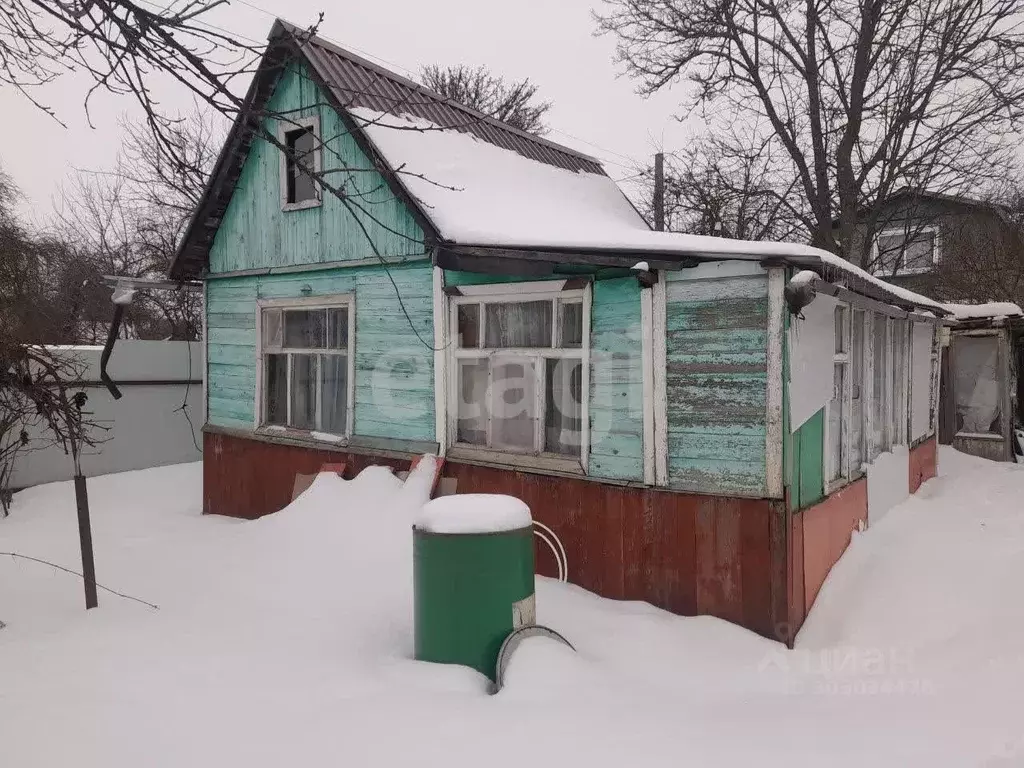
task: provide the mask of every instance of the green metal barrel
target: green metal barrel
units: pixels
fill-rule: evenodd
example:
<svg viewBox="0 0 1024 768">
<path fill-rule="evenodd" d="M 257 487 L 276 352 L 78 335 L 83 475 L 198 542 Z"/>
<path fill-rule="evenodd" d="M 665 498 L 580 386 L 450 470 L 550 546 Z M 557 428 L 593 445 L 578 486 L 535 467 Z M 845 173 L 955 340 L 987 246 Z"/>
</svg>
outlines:
<svg viewBox="0 0 1024 768">
<path fill-rule="evenodd" d="M 485 533 L 434 533 L 414 526 L 414 604 L 415 658 L 423 661 L 460 664 L 472 667 L 494 680 L 498 653 L 505 638 L 515 629 L 535 623 L 534 545 L 532 527 Z"/>
</svg>

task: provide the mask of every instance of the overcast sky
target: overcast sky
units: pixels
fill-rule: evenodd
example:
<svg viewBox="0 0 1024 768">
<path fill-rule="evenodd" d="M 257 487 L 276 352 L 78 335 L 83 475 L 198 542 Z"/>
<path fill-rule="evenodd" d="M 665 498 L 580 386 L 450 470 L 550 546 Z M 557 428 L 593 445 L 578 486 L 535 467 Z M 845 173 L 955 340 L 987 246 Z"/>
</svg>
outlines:
<svg viewBox="0 0 1024 768">
<path fill-rule="evenodd" d="M 591 12 L 596 0 L 519 0 L 515 3 L 479 0 L 232 0 L 229 7 L 219 8 L 206 17 L 213 24 L 254 39 L 265 40 L 276 14 L 303 26 L 313 22 L 321 9 L 326 12 L 320 35 L 406 75 L 429 63 L 484 65 L 513 79 L 528 77 L 540 86 L 540 96 L 555 103 L 547 119 L 553 130 L 548 137 L 598 157 L 615 180 L 632 175 L 635 164 L 648 160 L 660 143 L 668 152 L 683 145 L 691 131 L 675 119 L 683 93 L 682 85 L 647 100 L 635 94 L 635 83 L 619 74 L 621 67 L 613 62 L 614 40 L 595 36 Z M 10 88 L 0 88 L 0 114 L 5 115 L 0 165 L 12 176 L 26 197 L 21 212 L 38 223 L 46 223 L 61 185 L 76 167 L 103 170 L 114 166 L 119 144 L 118 118 L 135 109 L 130 97 L 98 96 L 90 103 L 91 128 L 81 104 L 90 81 L 77 76 L 67 76 L 33 95 L 56 109 L 67 128 L 62 127 Z M 168 82 L 159 93 L 165 111 L 172 113 L 189 109 L 190 95 Z"/>
</svg>

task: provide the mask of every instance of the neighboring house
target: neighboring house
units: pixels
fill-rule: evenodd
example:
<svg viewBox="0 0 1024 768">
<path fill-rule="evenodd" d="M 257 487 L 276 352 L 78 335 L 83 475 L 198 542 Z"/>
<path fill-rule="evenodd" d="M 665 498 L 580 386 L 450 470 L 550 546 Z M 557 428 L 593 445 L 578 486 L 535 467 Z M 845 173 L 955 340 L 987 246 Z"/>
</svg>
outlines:
<svg viewBox="0 0 1024 768">
<path fill-rule="evenodd" d="M 943 301 L 979 303 L 996 301 L 1023 302 L 1024 298 L 1024 246 L 1019 217 L 1004 206 L 987 201 L 928 192 L 903 191 L 893 197 L 868 221 L 857 231 L 853 252 L 860 255 L 859 265 L 873 274 L 896 284 Z"/>
<path fill-rule="evenodd" d="M 825 576 L 859 524 L 870 523 L 935 472 L 936 302 L 885 284 L 827 253 L 804 246 L 652 232 L 596 160 L 471 111 L 321 39 L 296 42 L 297 29 L 279 21 L 246 99 L 251 113 L 234 126 L 172 267 L 172 277 L 205 279 L 207 413 L 204 434 L 204 511 L 252 518 L 279 510 L 290 501 L 296 475 L 342 460 L 351 474 L 373 462 L 401 466 L 422 452 L 439 452 L 459 492 L 499 492 L 518 496 L 564 542 L 570 580 L 607 597 L 645 600 L 681 614 L 714 614 L 778 639 L 791 641 Z M 344 200 L 309 177 L 344 188 Z"/>
</svg>

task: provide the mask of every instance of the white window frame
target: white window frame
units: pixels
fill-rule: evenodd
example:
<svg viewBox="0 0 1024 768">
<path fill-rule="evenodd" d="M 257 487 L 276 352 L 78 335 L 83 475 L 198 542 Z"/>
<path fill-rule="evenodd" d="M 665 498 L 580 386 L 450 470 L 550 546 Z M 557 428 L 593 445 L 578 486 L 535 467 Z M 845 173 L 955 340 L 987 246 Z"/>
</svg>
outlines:
<svg viewBox="0 0 1024 768">
<path fill-rule="evenodd" d="M 951 368 L 954 372 L 950 385 L 952 392 L 955 425 L 959 417 L 956 411 L 958 396 L 955 373 L 958 369 L 957 356 L 957 337 L 992 338 L 996 341 L 998 382 L 1001 386 L 999 395 L 1000 423 L 1000 432 L 965 432 L 958 429 L 954 432 L 954 438 L 988 441 L 1005 441 L 1010 410 L 1009 385 L 1006 380 L 1008 352 L 1003 329 L 978 329 L 980 330 L 963 331 L 950 337 Z"/>
<path fill-rule="evenodd" d="M 871 262 L 875 266 L 871 274 L 898 276 L 924 274 L 931 273 L 941 260 L 941 234 L 940 229 L 936 224 L 918 227 L 891 227 L 881 230 L 872 241 Z M 878 240 L 884 237 L 901 236 L 906 240 L 911 232 L 915 237 L 929 234 L 933 235 L 932 264 L 926 267 L 909 268 L 905 266 L 906 260 L 906 245 L 900 253 L 901 264 L 894 272 L 881 266 L 878 262 L 879 256 Z"/>
<path fill-rule="evenodd" d="M 892 432 L 890 441 L 892 446 L 910 444 L 909 414 L 910 410 L 910 381 L 912 377 L 912 344 L 909 336 L 912 318 L 904 318 L 890 319 L 890 337 L 892 377 L 891 428 Z M 901 369 L 897 370 L 897 351 L 901 352 Z M 897 329 L 902 322 L 902 334 L 898 333 Z"/>
<path fill-rule="evenodd" d="M 868 397 L 870 390 L 868 382 L 872 372 L 868 340 L 871 310 L 851 303 L 848 307 L 847 333 L 848 361 L 847 374 L 844 378 L 847 422 L 847 478 L 851 481 L 860 477 L 864 474 L 870 451 L 870 414 L 871 402 Z M 861 455 L 855 464 L 853 453 L 854 442 L 852 429 L 853 419 L 853 384 L 859 385 L 861 406 L 860 425 Z M 855 316 L 860 313 L 861 335 L 861 379 L 858 383 L 853 380 L 854 366 L 854 328 Z"/>
<path fill-rule="evenodd" d="M 844 364 L 842 416 L 846 423 L 844 461 L 837 478 L 831 480 L 834 470 L 831 447 L 831 423 L 827 407 L 824 428 L 823 474 L 826 496 L 863 476 L 867 467 L 882 453 L 891 452 L 895 446 L 909 446 L 912 442 L 911 428 L 913 359 L 912 326 L 919 322 L 933 323 L 930 318 L 910 313 L 896 317 L 866 303 L 839 302 L 836 306 L 845 308 L 844 337 L 845 353 L 834 352 L 833 365 Z M 861 427 L 864 450 L 859 466 L 853 463 L 852 399 L 853 319 L 858 310 L 863 312 L 863 380 L 861 384 Z M 882 383 L 887 395 L 881 418 L 885 426 L 885 439 L 878 454 L 873 456 L 874 405 L 878 395 L 875 386 L 875 338 L 874 327 L 876 316 L 884 319 L 884 335 L 886 374 Z M 904 359 L 901 371 L 895 370 L 896 345 L 900 343 L 896 320 L 904 321 Z M 938 363 L 934 355 L 929 379 L 933 403 L 938 397 Z M 926 439 L 935 435 L 934 423 L 929 429 Z M 902 388 L 902 402 L 898 402 L 897 387 Z"/>
<path fill-rule="evenodd" d="M 841 331 L 843 351 L 834 350 L 832 363 L 833 387 L 835 365 L 843 366 L 843 390 L 840 394 L 840 427 L 843 444 L 840 449 L 839 461 L 841 466 L 836 466 L 832 456 L 831 399 L 827 405 L 823 428 L 824 434 L 824 482 L 826 494 L 830 494 L 836 489 L 848 483 L 851 476 L 851 431 L 849 427 L 852 410 L 851 366 L 852 324 L 853 307 L 847 302 L 837 302 L 834 311 L 843 309 L 843 319 Z M 833 313 L 833 338 L 835 325 Z"/>
<path fill-rule="evenodd" d="M 256 314 L 257 343 L 256 348 L 256 379 L 254 413 L 254 426 L 257 431 L 272 434 L 277 433 L 330 442 L 345 441 L 353 435 L 355 403 L 355 295 L 349 294 L 315 297 L 268 299 L 257 299 Z M 266 424 L 266 403 L 263 398 L 267 354 L 341 354 L 343 350 L 322 350 L 318 348 L 291 348 L 283 346 L 270 352 L 266 351 L 263 335 L 263 310 L 303 310 L 334 309 L 345 307 L 348 312 L 347 349 L 343 351 L 347 356 L 346 424 L 344 436 L 317 430 L 304 430 L 286 426 Z M 289 414 L 291 406 L 291 375 L 292 363 L 289 357 L 287 406 Z M 320 402 L 318 398 L 317 405 L 319 419 Z M 314 432 L 325 436 L 318 439 Z"/>
<path fill-rule="evenodd" d="M 451 452 L 491 461 L 540 468 L 580 472 L 587 472 L 590 438 L 589 410 L 591 353 L 590 342 L 592 288 L 589 283 L 581 288 L 565 289 L 566 280 L 460 286 L 457 295 L 449 297 L 447 312 L 448 333 L 446 410 L 448 415 L 447 442 Z M 465 359 L 486 358 L 532 358 L 535 362 L 536 381 L 535 386 L 537 421 L 533 451 L 525 452 L 483 446 L 458 441 L 459 363 Z M 555 303 L 552 319 L 552 346 L 537 348 L 463 348 L 459 346 L 458 310 L 461 305 L 473 304 L 518 303 L 549 300 Z M 544 451 L 545 391 L 545 365 L 541 362 L 549 359 L 579 359 L 581 363 L 581 428 L 579 456 Z M 563 348 L 554 346 L 558 341 L 559 315 L 556 304 L 559 300 L 582 304 L 582 335 L 580 347 Z M 479 329 L 481 345 L 486 338 L 486 310 L 481 308 Z"/>
<path fill-rule="evenodd" d="M 282 119 L 278 121 L 277 137 L 282 147 L 287 147 L 287 134 L 302 129 L 310 129 L 314 138 L 313 163 L 313 172 L 318 175 L 322 169 L 322 150 L 320 124 L 319 115 L 310 117 L 297 117 L 293 119 Z M 301 210 L 320 206 L 322 202 L 322 190 L 318 182 L 314 181 L 314 198 L 296 202 L 288 202 L 288 155 L 285 149 L 279 149 L 279 176 L 281 207 L 283 211 L 290 211 Z"/>
</svg>

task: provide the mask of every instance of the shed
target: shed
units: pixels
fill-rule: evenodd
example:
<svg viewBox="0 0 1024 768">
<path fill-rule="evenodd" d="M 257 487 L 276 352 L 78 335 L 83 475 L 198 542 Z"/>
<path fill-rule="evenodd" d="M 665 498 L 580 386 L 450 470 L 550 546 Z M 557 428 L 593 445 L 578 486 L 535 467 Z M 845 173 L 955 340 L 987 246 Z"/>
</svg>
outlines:
<svg viewBox="0 0 1024 768">
<path fill-rule="evenodd" d="M 287 505 L 296 474 L 314 471 L 325 461 L 345 461 L 351 472 L 371 463 L 400 464 L 425 451 L 440 453 L 459 492 L 507 493 L 523 499 L 565 545 L 570 580 L 607 597 L 644 600 L 684 615 L 717 615 L 771 637 L 791 641 L 824 578 L 858 526 L 869 523 L 935 473 L 936 327 L 947 310 L 926 297 L 889 285 L 828 253 L 799 244 L 751 242 L 652 231 L 595 159 L 486 117 L 280 20 L 271 29 L 270 45 L 171 269 L 174 278 L 203 277 L 207 376 L 204 439 L 204 510 L 211 513 L 257 518 Z M 538 553 L 542 573 L 555 567 Z"/>
<path fill-rule="evenodd" d="M 943 340 L 943 364 L 946 371 L 941 396 L 940 442 L 953 445 L 959 451 L 999 461 L 1021 461 L 1024 449 L 1024 378 L 1019 374 L 1024 368 L 1024 313 L 1018 305 L 1005 301 L 977 304 L 946 304 L 952 318 Z"/>
</svg>

